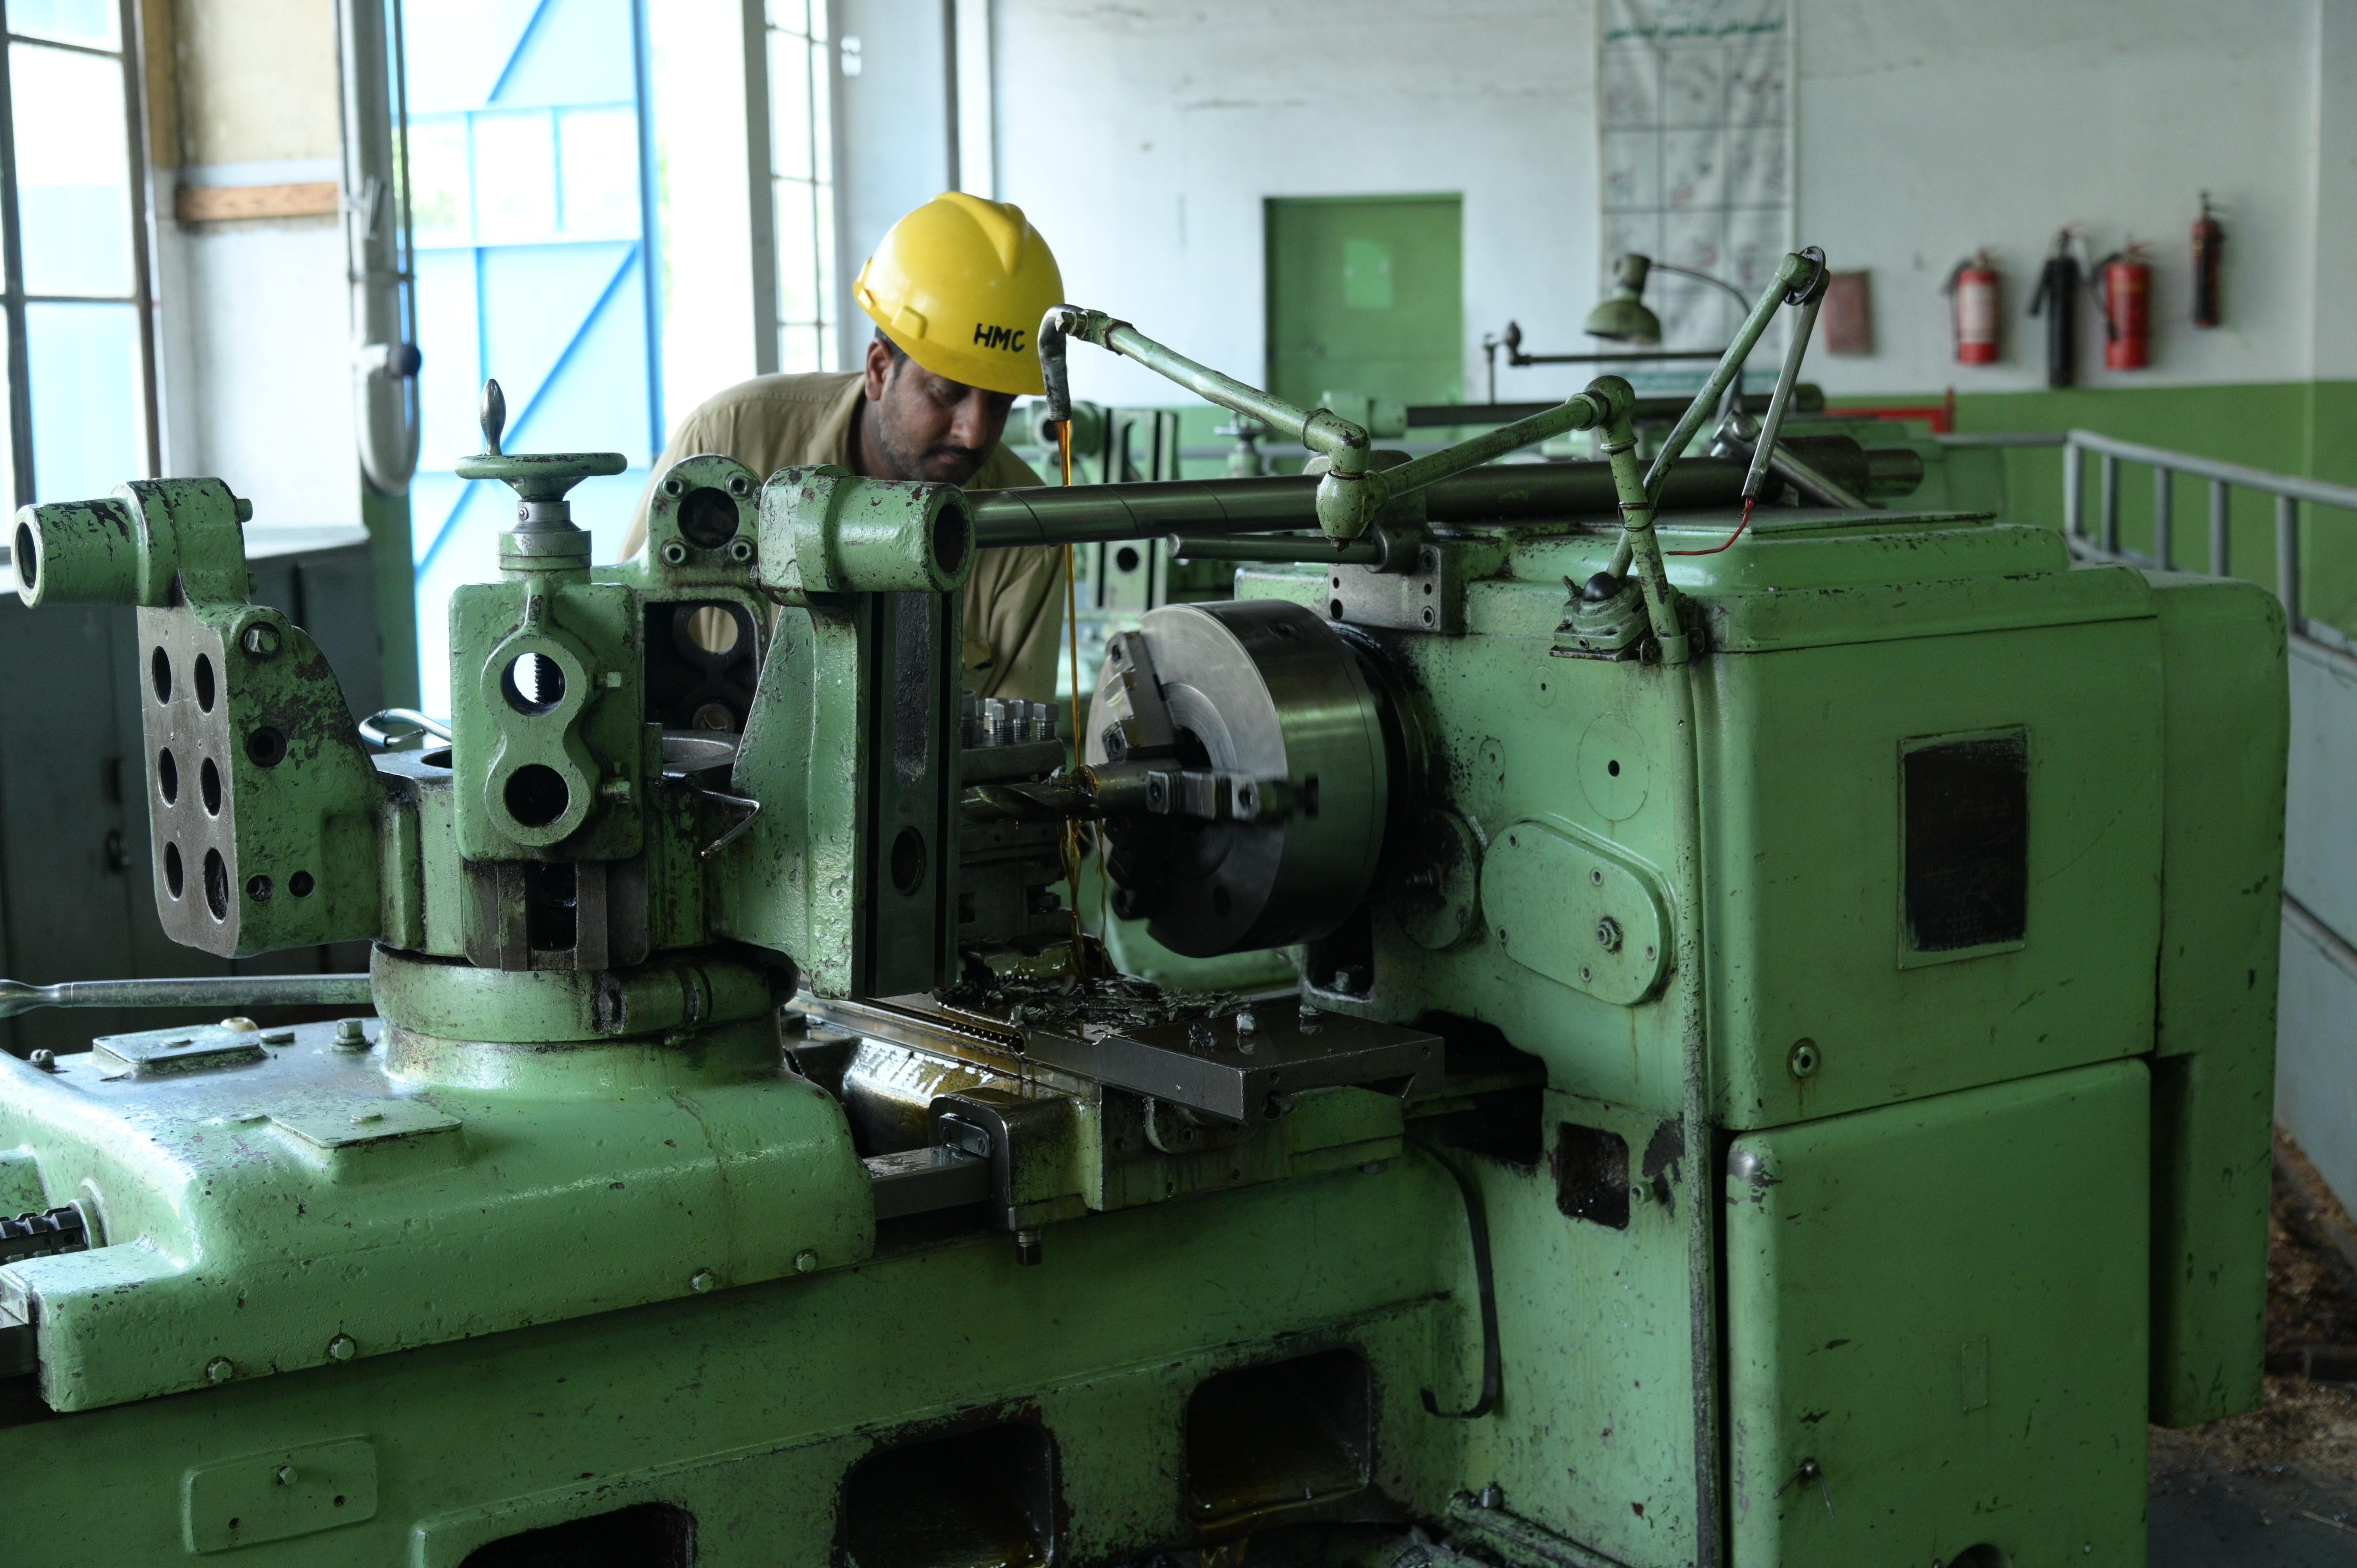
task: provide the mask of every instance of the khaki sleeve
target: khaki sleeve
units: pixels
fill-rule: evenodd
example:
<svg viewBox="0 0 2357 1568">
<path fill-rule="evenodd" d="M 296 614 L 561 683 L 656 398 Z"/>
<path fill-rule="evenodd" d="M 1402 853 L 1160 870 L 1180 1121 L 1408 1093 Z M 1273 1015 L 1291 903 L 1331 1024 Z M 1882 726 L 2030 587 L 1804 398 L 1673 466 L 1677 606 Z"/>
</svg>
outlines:
<svg viewBox="0 0 2357 1568">
<path fill-rule="evenodd" d="M 964 595 L 963 659 L 967 685 L 983 696 L 1018 697 L 1033 701 L 1054 701 L 1061 653 L 1066 592 L 1061 548 L 1033 545 L 980 551 Z"/>
</svg>

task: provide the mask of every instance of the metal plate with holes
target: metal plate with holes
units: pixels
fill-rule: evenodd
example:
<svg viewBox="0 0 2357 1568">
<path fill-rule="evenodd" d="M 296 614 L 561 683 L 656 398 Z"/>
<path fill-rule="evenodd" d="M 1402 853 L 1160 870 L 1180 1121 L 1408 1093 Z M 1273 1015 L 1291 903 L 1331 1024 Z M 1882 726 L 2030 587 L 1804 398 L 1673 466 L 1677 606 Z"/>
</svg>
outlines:
<svg viewBox="0 0 2357 1568">
<path fill-rule="evenodd" d="M 189 1468 L 182 1477 L 182 1530 L 186 1549 L 198 1555 L 301 1536 L 372 1519 L 377 1509 L 377 1461 L 372 1442 L 362 1436 L 265 1452 Z"/>
<path fill-rule="evenodd" d="M 1571 828 L 1525 819 L 1512 824 L 1491 841 L 1481 872 L 1481 902 L 1494 940 L 1517 961 L 1548 977 L 1615 1005 L 1633 1004 L 1653 993 L 1667 967 L 1670 929 L 1665 895 L 1651 872 Z"/>
<path fill-rule="evenodd" d="M 1464 632 L 1464 585 L 1452 553 L 1443 546 L 1428 543 L 1419 546 L 1417 559 L 1411 571 L 1388 573 L 1365 565 L 1336 565 L 1329 573 L 1328 619 L 1358 625 L 1457 636 Z"/>
<path fill-rule="evenodd" d="M 254 1030 L 233 1030 L 212 1025 L 100 1036 L 93 1043 L 93 1064 L 102 1075 L 131 1074 L 144 1078 L 261 1062 L 266 1056 L 263 1036 Z"/>
</svg>

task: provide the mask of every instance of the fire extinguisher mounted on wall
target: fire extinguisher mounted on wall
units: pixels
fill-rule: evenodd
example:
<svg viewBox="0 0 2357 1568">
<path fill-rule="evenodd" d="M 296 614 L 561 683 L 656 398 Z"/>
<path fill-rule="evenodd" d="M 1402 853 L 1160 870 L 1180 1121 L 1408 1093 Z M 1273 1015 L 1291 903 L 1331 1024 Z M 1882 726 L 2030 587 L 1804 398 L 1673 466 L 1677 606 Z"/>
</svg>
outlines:
<svg viewBox="0 0 2357 1568">
<path fill-rule="evenodd" d="M 2084 243 L 2074 226 L 2067 226 L 2057 232 L 2041 269 L 2040 282 L 2029 306 L 2029 315 L 2044 317 L 2046 324 L 2047 382 L 2050 387 L 2068 387 L 2075 383 L 2077 335 L 2075 308 L 2082 279 L 2086 274 Z"/>
<path fill-rule="evenodd" d="M 1942 288 L 1950 298 L 1955 360 L 1964 364 L 1990 364 L 1998 360 L 2000 346 L 2000 280 L 1990 251 L 1984 247 L 1954 267 Z"/>
<path fill-rule="evenodd" d="M 2192 322 L 2199 328 L 2213 328 L 2223 319 L 2221 273 L 2225 235 L 2212 209 L 2206 190 L 2201 194 L 2201 215 L 2192 227 L 2193 294 Z"/>
<path fill-rule="evenodd" d="M 2123 251 L 2113 252 L 2097 264 L 2093 284 L 2104 322 L 2104 367 L 2115 371 L 2141 369 L 2149 365 L 2151 271 L 2146 244 L 2131 242 Z"/>
</svg>

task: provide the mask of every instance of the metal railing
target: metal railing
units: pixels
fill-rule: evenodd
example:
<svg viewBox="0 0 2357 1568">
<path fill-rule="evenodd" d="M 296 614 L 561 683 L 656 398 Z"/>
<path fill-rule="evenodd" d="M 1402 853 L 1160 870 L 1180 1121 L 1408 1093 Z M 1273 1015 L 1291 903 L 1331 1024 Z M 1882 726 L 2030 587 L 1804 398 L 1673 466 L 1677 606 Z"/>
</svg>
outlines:
<svg viewBox="0 0 2357 1568">
<path fill-rule="evenodd" d="M 2233 576 L 2232 493 L 2238 487 L 2275 497 L 2276 585 L 2291 635 L 2314 641 L 2301 607 L 2300 535 L 2304 503 L 2357 512 L 2357 489 L 2281 474 L 2124 441 L 2076 428 L 2063 436 L 2064 532 L 2072 551 L 2081 556 L 2168 567 L 2174 553 L 2175 478 L 2181 475 L 2208 481 L 2208 575 Z M 2153 542 L 2149 556 L 2121 548 L 2120 531 L 2123 462 L 2147 466 L 2153 473 Z M 2098 533 L 2090 536 L 2084 513 L 2084 456 L 2092 451 L 2099 457 Z"/>
</svg>

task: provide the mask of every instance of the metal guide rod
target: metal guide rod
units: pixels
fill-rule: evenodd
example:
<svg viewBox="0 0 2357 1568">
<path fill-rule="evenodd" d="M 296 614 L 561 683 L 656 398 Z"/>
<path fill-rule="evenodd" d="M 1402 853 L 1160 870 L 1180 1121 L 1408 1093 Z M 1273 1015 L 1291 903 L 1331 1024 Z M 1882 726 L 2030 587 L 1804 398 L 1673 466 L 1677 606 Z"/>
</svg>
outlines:
<svg viewBox="0 0 2357 1568">
<path fill-rule="evenodd" d="M 1193 539 L 1315 529 L 1318 476 L 1302 475 L 975 491 L 969 498 L 979 546 L 1103 542 L 1181 534 Z M 1619 501 L 1609 463 L 1583 461 L 1485 466 L 1439 479 L 1424 490 L 1426 516 L 1431 522 L 1451 524 L 1616 515 Z M 1657 499 L 1664 508 L 1693 510 L 1733 505 L 1738 499 L 1745 470 L 1731 458 L 1696 458 L 1680 466 Z"/>
<path fill-rule="evenodd" d="M 1172 534 L 1167 540 L 1168 552 L 1176 560 L 1223 560 L 1277 563 L 1375 564 L 1381 560 L 1381 546 L 1372 539 L 1340 542 L 1306 534 L 1266 535 L 1248 538 L 1206 538 Z"/>
<path fill-rule="evenodd" d="M 41 1007 L 220 1007 L 307 1005 L 371 1005 L 370 977 L 364 973 L 298 975 L 247 975 L 81 981 L 38 986 L 14 980 L 0 980 L 0 1020 Z"/>
</svg>

